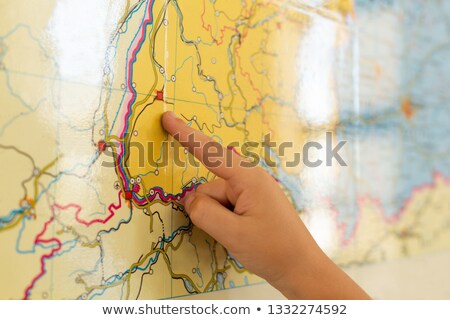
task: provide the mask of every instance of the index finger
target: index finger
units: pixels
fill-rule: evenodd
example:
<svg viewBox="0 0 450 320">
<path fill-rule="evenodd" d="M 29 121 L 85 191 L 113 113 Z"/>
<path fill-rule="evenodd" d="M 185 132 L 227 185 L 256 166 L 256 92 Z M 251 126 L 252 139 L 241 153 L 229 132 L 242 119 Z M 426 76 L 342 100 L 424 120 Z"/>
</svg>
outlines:
<svg viewBox="0 0 450 320">
<path fill-rule="evenodd" d="M 162 124 L 165 130 L 183 145 L 192 154 L 208 168 L 212 172 L 216 175 L 225 179 L 228 179 L 240 173 L 242 169 L 240 165 L 242 159 L 240 155 L 239 155 L 231 149 L 225 148 L 219 143 L 199 131 L 192 128 L 179 118 L 172 112 L 165 112 L 162 117 Z M 214 155 L 211 155 L 211 150 L 214 150 Z"/>
</svg>

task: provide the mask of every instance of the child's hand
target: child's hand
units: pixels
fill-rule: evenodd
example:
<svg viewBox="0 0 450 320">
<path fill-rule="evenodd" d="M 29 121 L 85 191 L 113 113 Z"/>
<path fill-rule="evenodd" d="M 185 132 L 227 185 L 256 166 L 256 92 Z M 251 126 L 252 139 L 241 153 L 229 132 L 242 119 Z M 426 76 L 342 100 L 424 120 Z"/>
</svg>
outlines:
<svg viewBox="0 0 450 320">
<path fill-rule="evenodd" d="M 188 195 L 185 201 L 185 208 L 194 224 L 212 236 L 220 243 L 242 264 L 249 270 L 265 279 L 289 298 L 304 299 L 347 299 L 370 298 L 321 251 L 278 184 L 273 177 L 260 168 L 243 166 L 244 159 L 234 152 L 221 146 L 210 138 L 188 126 L 172 112 L 166 112 L 162 119 L 163 127 L 184 146 L 211 171 L 220 178 L 199 186 L 196 191 Z M 207 158 L 208 149 L 212 147 L 210 151 L 223 150 L 223 156 Z M 189 135 L 193 135 L 194 139 L 188 139 Z"/>
</svg>

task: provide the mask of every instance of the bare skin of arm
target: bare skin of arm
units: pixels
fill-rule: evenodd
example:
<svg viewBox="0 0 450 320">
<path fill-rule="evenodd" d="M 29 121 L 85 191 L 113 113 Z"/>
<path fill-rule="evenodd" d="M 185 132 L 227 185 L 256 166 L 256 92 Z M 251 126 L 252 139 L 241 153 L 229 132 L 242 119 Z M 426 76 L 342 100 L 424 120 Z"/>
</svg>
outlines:
<svg viewBox="0 0 450 320">
<path fill-rule="evenodd" d="M 162 118 L 162 125 L 167 132 L 173 136 L 213 173 L 219 178 L 201 185 L 185 199 L 185 208 L 193 223 L 213 237 L 229 251 L 235 258 L 249 270 L 267 281 L 289 299 L 371 299 L 351 278 L 330 260 L 317 244 L 278 184 L 271 176 L 259 167 L 245 167 L 242 157 L 217 143 L 202 133 L 188 126 L 172 112 L 166 112 Z M 223 149 L 222 155 L 211 159 L 206 159 L 206 148 L 212 146 Z M 194 138 L 188 139 L 191 134 Z"/>
</svg>

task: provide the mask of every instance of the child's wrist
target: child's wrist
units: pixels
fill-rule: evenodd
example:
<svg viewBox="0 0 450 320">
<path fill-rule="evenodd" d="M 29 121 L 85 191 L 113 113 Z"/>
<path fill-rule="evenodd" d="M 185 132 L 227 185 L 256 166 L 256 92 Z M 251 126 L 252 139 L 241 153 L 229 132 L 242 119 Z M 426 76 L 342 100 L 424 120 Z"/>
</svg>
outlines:
<svg viewBox="0 0 450 320">
<path fill-rule="evenodd" d="M 323 252 L 313 239 L 308 237 L 303 237 L 302 241 L 295 242 L 299 244 L 298 249 L 293 252 L 287 254 L 284 271 L 281 277 L 270 283 L 289 299 L 308 299 L 309 293 L 313 288 L 311 287 L 320 286 L 321 279 L 317 270 L 326 267 L 329 263 L 329 259 Z"/>
</svg>

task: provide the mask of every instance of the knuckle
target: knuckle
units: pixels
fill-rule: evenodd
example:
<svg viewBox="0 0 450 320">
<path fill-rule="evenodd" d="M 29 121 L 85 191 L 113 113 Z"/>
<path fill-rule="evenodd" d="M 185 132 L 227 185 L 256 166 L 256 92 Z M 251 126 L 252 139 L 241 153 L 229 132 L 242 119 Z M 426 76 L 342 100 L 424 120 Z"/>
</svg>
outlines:
<svg viewBox="0 0 450 320">
<path fill-rule="evenodd" d="M 270 176 L 265 170 L 260 167 L 257 167 L 253 168 L 251 173 L 254 178 L 266 178 Z"/>
<path fill-rule="evenodd" d="M 255 167 L 254 170 L 255 174 L 260 175 L 267 175 L 267 172 L 263 169 L 260 167 Z"/>
</svg>

